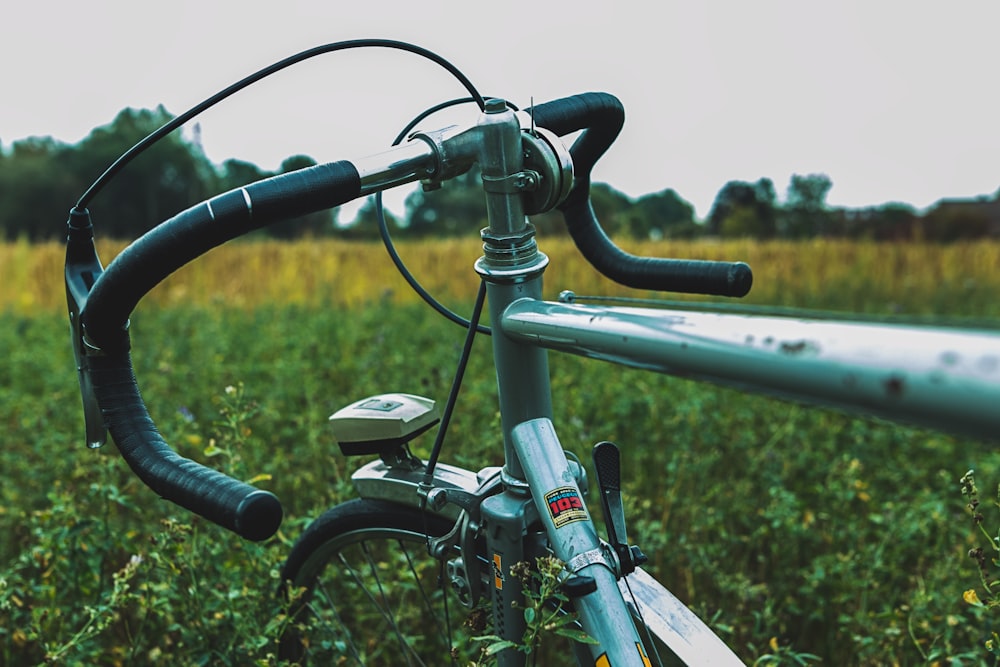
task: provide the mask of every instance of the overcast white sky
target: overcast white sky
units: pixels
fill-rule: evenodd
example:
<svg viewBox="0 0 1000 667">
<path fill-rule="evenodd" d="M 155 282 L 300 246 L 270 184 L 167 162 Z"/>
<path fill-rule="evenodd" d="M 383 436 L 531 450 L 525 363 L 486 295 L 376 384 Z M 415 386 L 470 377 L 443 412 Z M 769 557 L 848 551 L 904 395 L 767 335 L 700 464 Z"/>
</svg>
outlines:
<svg viewBox="0 0 1000 667">
<path fill-rule="evenodd" d="M 0 32 L 0 140 L 6 146 L 28 135 L 49 135 L 73 143 L 126 107 L 152 107 L 161 103 L 175 115 L 237 79 L 286 55 L 327 42 L 366 36 L 410 40 L 450 58 L 485 94 L 504 97 L 522 105 L 594 89 L 620 96 L 628 112 L 624 133 L 594 173 L 632 197 L 673 187 L 704 216 L 724 182 L 771 177 L 781 198 L 793 173 L 827 172 L 834 184 L 828 200 L 834 205 L 863 206 L 899 200 L 922 208 L 943 197 L 990 195 L 1000 189 L 1000 38 L 1000 4 L 994 0 L 960 2 L 854 0 L 843 2 L 709 0 L 500 2 L 283 0 L 268 2 L 214 0 L 51 2 L 8 3 Z M 431 104 L 464 93 L 441 69 L 400 52 L 370 50 L 328 55 L 287 71 L 231 99 L 201 118 L 203 145 L 213 162 L 236 156 L 272 170 L 288 155 L 305 153 L 320 161 L 356 158 L 382 150 L 409 118 Z"/>
</svg>

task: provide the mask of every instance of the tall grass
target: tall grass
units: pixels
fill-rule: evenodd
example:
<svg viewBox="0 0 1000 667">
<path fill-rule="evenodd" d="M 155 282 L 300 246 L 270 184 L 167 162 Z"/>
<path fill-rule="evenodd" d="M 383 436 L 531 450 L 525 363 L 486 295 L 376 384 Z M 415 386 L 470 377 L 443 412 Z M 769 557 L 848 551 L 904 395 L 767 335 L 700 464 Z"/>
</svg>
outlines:
<svg viewBox="0 0 1000 667">
<path fill-rule="evenodd" d="M 414 302 L 376 245 L 320 242 L 286 244 L 235 243 L 182 270 L 138 308 L 131 324 L 139 384 L 166 439 L 185 455 L 247 478 L 258 477 L 283 500 L 288 516 L 278 537 L 261 546 L 242 542 L 152 496 L 123 465 L 112 446 L 87 451 L 62 302 L 61 246 L 0 245 L 0 342 L 6 354 L 0 366 L 0 470 L 0 664 L 210 664 L 268 664 L 280 606 L 272 598 L 274 569 L 308 518 L 348 495 L 352 461 L 342 458 L 326 427 L 326 416 L 351 401 L 376 392 L 405 391 L 444 398 L 464 332 Z M 978 564 L 966 555 L 977 543 L 958 481 L 970 467 L 983 487 L 1000 481 L 1000 456 L 986 443 L 866 420 L 571 357 L 553 356 L 555 418 L 563 444 L 586 460 L 593 442 L 610 438 L 621 445 L 631 534 L 663 582 L 702 614 L 748 662 L 786 665 L 813 653 L 828 665 L 995 664 L 984 645 L 998 625 L 987 609 L 964 602 L 963 593 L 978 583 Z M 804 244 L 680 244 L 632 246 L 638 253 L 745 259 L 755 267 L 755 303 L 897 312 L 997 317 L 999 244 L 901 246 L 819 242 Z M 496 396 L 486 340 L 479 340 L 445 448 L 445 461 L 472 467 L 498 463 Z M 473 298 L 475 244 L 437 242 L 403 245 L 401 251 L 424 283 L 463 310 Z M 548 242 L 547 290 L 604 293 L 615 289 L 595 277 L 565 242 Z M 100 249 L 106 261 L 122 246 L 108 243 Z"/>
<path fill-rule="evenodd" d="M 750 303 L 838 309 L 877 313 L 1000 315 L 1000 242 L 990 241 L 944 245 L 909 243 L 905 244 L 820 240 L 800 243 L 740 241 L 715 242 L 626 242 L 622 245 L 631 252 L 650 256 L 747 261 L 754 270 L 754 287 L 746 300 Z M 387 298 L 394 303 L 413 303 L 417 298 L 395 271 L 379 243 L 328 240 L 306 240 L 288 243 L 266 242 L 231 243 L 182 268 L 151 293 L 146 301 L 159 306 L 211 306 L 223 303 L 245 307 L 276 303 L 316 306 L 354 306 Z M 64 307 L 62 277 L 63 245 L 56 243 L 37 244 L 17 242 L 0 244 L 0 311 L 30 314 L 61 311 Z M 457 302 L 472 301 L 478 284 L 472 266 L 481 253 L 478 244 L 467 239 L 400 242 L 399 249 L 407 265 L 432 293 Z M 582 294 L 637 295 L 634 291 L 610 283 L 583 261 L 569 239 L 541 239 L 540 246 L 552 261 L 545 277 L 549 297 L 566 288 Z M 123 242 L 99 242 L 99 253 L 106 264 L 124 247 Z"/>
</svg>

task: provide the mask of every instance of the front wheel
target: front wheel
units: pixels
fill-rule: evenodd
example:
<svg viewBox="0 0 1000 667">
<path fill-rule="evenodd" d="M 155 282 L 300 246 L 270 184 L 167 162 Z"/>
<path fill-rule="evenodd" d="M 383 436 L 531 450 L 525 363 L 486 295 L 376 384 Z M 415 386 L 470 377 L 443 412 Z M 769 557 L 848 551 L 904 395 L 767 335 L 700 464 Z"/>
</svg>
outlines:
<svg viewBox="0 0 1000 667">
<path fill-rule="evenodd" d="M 457 550 L 439 560 L 428 553 L 428 540 L 445 534 L 453 527 L 453 521 L 420 510 L 383 501 L 360 499 L 334 506 L 313 522 L 296 542 L 282 571 L 282 595 L 288 606 L 279 644 L 279 658 L 299 665 L 464 665 L 477 655 L 477 646 L 470 646 L 469 637 L 493 632 L 483 624 L 489 613 L 481 609 L 471 611 L 461 605 L 447 582 L 446 569 L 448 562 L 461 556 Z M 527 664 L 544 666 L 593 664 L 585 645 L 563 641 L 546 641 L 526 659 Z M 492 567 L 481 553 L 471 575 L 492 581 Z M 661 657 L 650 651 L 652 665 L 678 664 L 667 650 Z"/>
<path fill-rule="evenodd" d="M 417 509 L 380 501 L 358 499 L 331 508 L 309 526 L 293 548 L 282 571 L 283 595 L 288 604 L 288 619 L 280 641 L 279 658 L 303 664 L 418 665 L 444 665 L 452 662 L 452 648 L 469 613 L 444 584 L 446 563 L 431 556 L 427 548 L 428 539 L 446 534 L 454 522 Z"/>
</svg>

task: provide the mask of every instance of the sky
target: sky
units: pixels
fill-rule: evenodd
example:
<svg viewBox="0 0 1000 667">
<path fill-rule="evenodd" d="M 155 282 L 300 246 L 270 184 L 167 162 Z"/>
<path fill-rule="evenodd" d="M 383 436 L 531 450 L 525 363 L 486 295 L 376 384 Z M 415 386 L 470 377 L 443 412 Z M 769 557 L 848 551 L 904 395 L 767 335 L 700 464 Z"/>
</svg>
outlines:
<svg viewBox="0 0 1000 667">
<path fill-rule="evenodd" d="M 503 97 L 521 106 L 595 89 L 616 94 L 626 107 L 626 124 L 618 141 L 598 164 L 593 175 L 633 198 L 672 187 L 704 217 L 726 181 L 771 178 L 781 199 L 792 174 L 826 173 L 833 183 L 827 203 L 854 208 L 899 201 L 922 209 L 943 198 L 991 195 L 1000 188 L 999 2 L 990 1 L 852 0 L 819 3 L 806 0 L 602 0 L 511 2 L 282 0 L 278 2 L 211 0 L 58 2 L 39 0 L 8 5 L 0 32 L 0 142 L 5 146 L 32 134 L 74 143 L 127 107 L 152 108 L 162 103 L 174 115 L 248 74 L 292 53 L 337 40 L 377 37 L 409 41 L 441 54 L 462 70 L 485 95 Z M 284 72 L 233 97 L 199 118 L 202 145 L 212 162 L 238 158 L 272 170 L 287 156 L 304 153 L 321 162 L 359 158 L 384 150 L 409 119 L 436 102 L 463 95 L 463 88 L 443 70 L 410 54 L 368 49 L 325 55 Z M 468 117 L 471 110 L 420 125 L 430 130 Z M 401 206 L 401 194 L 389 206 Z"/>
</svg>

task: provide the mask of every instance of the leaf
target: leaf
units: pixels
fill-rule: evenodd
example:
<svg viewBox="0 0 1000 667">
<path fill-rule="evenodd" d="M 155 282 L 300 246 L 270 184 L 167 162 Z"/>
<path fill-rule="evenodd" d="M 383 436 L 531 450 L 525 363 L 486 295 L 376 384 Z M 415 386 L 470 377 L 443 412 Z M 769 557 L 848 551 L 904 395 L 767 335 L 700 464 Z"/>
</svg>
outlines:
<svg viewBox="0 0 1000 667">
<path fill-rule="evenodd" d="M 248 484 L 253 485 L 259 482 L 268 481 L 272 481 L 272 475 L 268 473 L 263 473 L 256 475 L 247 481 Z"/>
<path fill-rule="evenodd" d="M 506 640 L 502 640 L 489 645 L 486 649 L 485 653 L 488 657 L 510 648 L 516 648 L 517 645 L 512 641 Z"/>
<path fill-rule="evenodd" d="M 529 607 L 524 609 L 524 616 L 525 622 L 529 625 L 533 624 L 536 618 L 536 611 L 533 607 Z"/>
<path fill-rule="evenodd" d="M 579 643 L 598 645 L 599 642 L 582 630 L 562 627 L 555 629 L 555 635 L 563 636 Z"/>
</svg>

